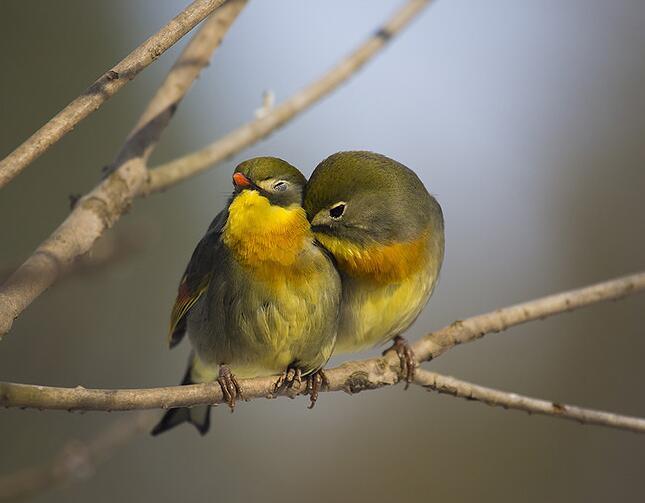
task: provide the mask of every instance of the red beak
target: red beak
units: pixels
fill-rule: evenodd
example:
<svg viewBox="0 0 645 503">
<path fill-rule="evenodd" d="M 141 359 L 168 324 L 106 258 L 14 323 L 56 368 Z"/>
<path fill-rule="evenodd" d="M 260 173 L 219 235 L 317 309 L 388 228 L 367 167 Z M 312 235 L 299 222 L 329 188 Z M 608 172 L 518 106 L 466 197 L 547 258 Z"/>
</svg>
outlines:
<svg viewBox="0 0 645 503">
<path fill-rule="evenodd" d="M 239 172 L 237 172 L 232 175 L 233 180 L 233 184 L 237 187 L 245 188 L 246 187 L 250 187 L 252 184 L 250 179 L 243 174 Z"/>
</svg>

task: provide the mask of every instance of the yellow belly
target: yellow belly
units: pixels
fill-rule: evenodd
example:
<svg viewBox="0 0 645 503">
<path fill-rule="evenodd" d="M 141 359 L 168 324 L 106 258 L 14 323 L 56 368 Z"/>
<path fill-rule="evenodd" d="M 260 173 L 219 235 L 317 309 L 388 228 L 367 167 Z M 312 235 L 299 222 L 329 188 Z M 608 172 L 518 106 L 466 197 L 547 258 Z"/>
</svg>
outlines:
<svg viewBox="0 0 645 503">
<path fill-rule="evenodd" d="M 426 304 L 436 284 L 437 274 L 431 267 L 426 267 L 398 282 L 389 284 L 357 278 L 343 278 L 343 288 L 344 288 L 338 336 L 334 353 L 355 352 L 381 344 L 402 333 L 412 324 Z"/>
<path fill-rule="evenodd" d="M 194 382 L 210 381 L 217 377 L 219 364 L 227 365 L 239 378 L 270 375 L 283 371 L 287 366 L 296 362 L 305 375 L 323 366 L 331 354 L 336 332 L 337 314 L 340 297 L 340 279 L 332 263 L 315 244 L 304 210 L 297 204 L 285 208 L 271 205 L 267 199 L 254 191 L 243 191 L 230 205 L 228 218 L 221 237 L 231 254 L 231 262 L 225 265 L 230 285 L 227 290 L 216 289 L 209 301 L 201 307 L 206 314 L 196 316 L 195 330 L 189 334 L 198 355 L 194 361 L 191 375 Z M 222 280 L 216 274 L 213 281 Z M 225 313 L 221 306 L 228 306 Z M 211 310 L 212 305 L 218 306 L 215 310 Z"/>
<path fill-rule="evenodd" d="M 220 334 L 214 341 L 209 332 L 217 333 L 217 328 L 208 327 L 200 339 L 204 344 L 204 348 L 198 349 L 192 372 L 192 379 L 196 382 L 207 382 L 216 378 L 221 364 L 227 365 L 235 375 L 241 378 L 265 376 L 279 373 L 295 362 L 305 375 L 323 366 L 331 355 L 335 339 L 337 322 L 335 317 L 340 295 L 340 282 L 337 276 L 332 276 L 331 263 L 328 268 L 322 268 L 310 274 L 306 281 L 286 275 L 282 283 L 261 281 L 255 282 L 252 289 L 247 289 L 242 307 L 236 307 L 238 323 L 233 333 Z"/>
<path fill-rule="evenodd" d="M 443 234 L 433 233 L 429 228 L 415 239 L 400 243 L 359 245 L 345 239 L 319 233 L 315 234 L 322 244 L 330 250 L 335 257 L 343 277 L 343 298 L 335 353 L 359 351 L 383 343 L 405 331 L 415 320 L 429 299 L 435 286 L 443 258 Z"/>
</svg>

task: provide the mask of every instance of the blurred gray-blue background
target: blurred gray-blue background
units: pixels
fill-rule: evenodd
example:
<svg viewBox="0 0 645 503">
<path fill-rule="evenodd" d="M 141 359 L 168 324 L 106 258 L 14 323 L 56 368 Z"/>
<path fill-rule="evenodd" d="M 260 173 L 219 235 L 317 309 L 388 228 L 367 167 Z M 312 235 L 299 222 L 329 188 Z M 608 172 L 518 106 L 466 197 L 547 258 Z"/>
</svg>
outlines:
<svg viewBox="0 0 645 503">
<path fill-rule="evenodd" d="M 37 299 L 0 344 L 0 380 L 85 387 L 143 387 L 176 384 L 182 376 L 188 347 L 167 351 L 165 329 L 177 282 L 196 242 L 230 191 L 230 172 L 238 161 L 257 155 L 279 155 L 309 174 L 319 160 L 340 149 L 369 149 L 389 155 L 414 169 L 443 205 L 447 226 L 447 254 L 440 285 L 423 315 L 408 334 L 412 339 L 458 318 L 645 268 L 645 2 L 634 0 L 493 0 L 489 1 L 439 0 L 349 83 L 267 139 L 211 171 L 159 195 L 138 202 L 101 243 L 94 257 L 116 246 L 116 256 L 100 267 L 83 268 Z M 36 497 L 35 501 L 267 501 L 608 501 L 643 501 L 644 436 L 506 411 L 401 386 L 351 397 L 336 393 L 322 396 L 316 409 L 308 412 L 305 399 L 242 403 L 232 416 L 223 406 L 215 409 L 211 433 L 202 439 L 186 426 L 158 438 L 140 435 L 100 466 L 90 478 Z M 251 1 L 179 110 L 153 160 L 155 164 L 200 147 L 253 117 L 264 90 L 273 90 L 279 102 L 322 73 L 366 37 L 401 4 L 397 1 Z M 427 367 L 486 385 L 560 401 L 644 416 L 645 298 L 637 297 L 534 323 L 456 349 Z M 183 8 L 184 1 L 3 0 L 0 18 L 0 155 L 6 155 L 103 72 Z M 0 275 L 5 276 L 68 214 L 68 194 L 84 193 L 94 185 L 178 53 L 177 46 L 0 192 Z M 114 421 L 119 414 L 1 410 L 0 415 L 0 475 L 46 461 L 71 439 L 88 439 Z"/>
</svg>

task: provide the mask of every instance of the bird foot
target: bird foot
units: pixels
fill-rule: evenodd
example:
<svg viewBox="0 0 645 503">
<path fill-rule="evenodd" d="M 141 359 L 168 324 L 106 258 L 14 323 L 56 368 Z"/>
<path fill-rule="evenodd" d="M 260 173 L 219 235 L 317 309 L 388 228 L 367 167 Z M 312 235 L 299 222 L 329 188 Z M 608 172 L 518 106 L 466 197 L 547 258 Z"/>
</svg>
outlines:
<svg viewBox="0 0 645 503">
<path fill-rule="evenodd" d="M 303 378 L 301 369 L 292 367 L 288 367 L 274 384 L 272 392 L 274 396 L 286 388 L 294 392 L 290 397 L 292 398 L 301 391 Z M 308 407 L 310 409 L 314 407 L 319 395 L 320 391 L 329 386 L 329 382 L 325 374 L 321 369 L 304 378 L 306 385 L 305 391 L 310 397 L 310 403 Z"/>
<path fill-rule="evenodd" d="M 288 367 L 280 376 L 274 384 L 272 392 L 274 396 L 287 386 L 290 390 L 295 387 L 296 390 L 299 389 L 302 383 L 302 372 L 300 369 L 292 367 Z"/>
<path fill-rule="evenodd" d="M 406 340 L 401 336 L 398 335 L 393 338 L 393 345 L 382 353 L 384 355 L 390 351 L 395 351 L 400 360 L 401 374 L 406 383 L 404 390 L 408 390 L 410 383 L 413 382 L 416 369 L 418 365 L 414 353 Z"/>
<path fill-rule="evenodd" d="M 314 407 L 317 401 L 320 391 L 329 386 L 329 381 L 326 375 L 322 369 L 320 369 L 307 377 L 307 391 L 310 397 L 310 403 L 308 407 L 310 410 Z"/>
<path fill-rule="evenodd" d="M 233 412 L 238 398 L 245 400 L 240 385 L 228 366 L 221 365 L 219 371 L 219 376 L 217 380 L 222 390 L 223 395 L 232 413 Z"/>
</svg>

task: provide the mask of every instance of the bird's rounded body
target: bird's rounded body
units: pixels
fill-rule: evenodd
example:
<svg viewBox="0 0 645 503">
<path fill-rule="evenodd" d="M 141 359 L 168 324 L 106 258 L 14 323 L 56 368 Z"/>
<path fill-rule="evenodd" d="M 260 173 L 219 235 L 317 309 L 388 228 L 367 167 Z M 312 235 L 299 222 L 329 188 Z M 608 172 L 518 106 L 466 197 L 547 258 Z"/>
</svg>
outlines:
<svg viewBox="0 0 645 503">
<path fill-rule="evenodd" d="M 439 204 L 428 192 L 414 172 L 396 161 L 372 152 L 339 152 L 322 161 L 312 175 L 306 190 L 304 204 L 318 240 L 330 251 L 336 260 L 342 277 L 343 297 L 335 353 L 358 351 L 384 343 L 405 331 L 416 319 L 427 303 L 437 283 L 444 252 L 443 216 Z"/>
<path fill-rule="evenodd" d="M 368 268 L 351 268 L 346 264 L 341 270 L 343 293 L 337 341 L 335 350 L 339 353 L 361 351 L 384 343 L 407 330 L 416 319 L 429 300 L 437 282 L 440 265 L 436 260 L 439 244 L 425 232 L 420 238 L 402 246 L 394 244 L 391 250 L 378 250 L 390 256 L 395 264 L 391 264 L 387 269 L 390 274 L 382 274 L 369 267 L 371 260 L 367 257 Z M 363 257 L 370 253 L 363 251 Z M 378 255 L 382 254 L 374 251 Z"/>
<path fill-rule="evenodd" d="M 192 379 L 196 382 L 213 381 L 220 365 L 226 365 L 240 378 L 275 374 L 296 363 L 306 375 L 321 368 L 330 357 L 335 340 L 340 289 L 340 281 L 331 260 L 315 242 L 302 207 L 284 208 L 269 205 L 267 199 L 252 191 L 247 191 L 235 199 L 228 209 L 229 215 L 222 232 L 223 245 L 218 254 L 218 279 L 211 282 L 207 290 L 189 313 L 187 331 L 197 357 L 193 367 Z"/>
<path fill-rule="evenodd" d="M 217 379 L 230 406 L 234 406 L 235 398 L 241 391 L 237 378 L 257 377 L 283 373 L 291 368 L 299 378 L 313 379 L 309 400 L 314 404 L 321 378 L 318 372 L 331 356 L 336 338 L 341 296 L 340 277 L 329 254 L 316 241 L 301 202 L 306 179 L 297 169 L 280 159 L 261 156 L 238 165 L 233 175 L 235 191 L 226 208 L 218 214 L 195 249 L 180 283 L 170 322 L 170 346 L 174 348 L 187 334 L 194 350 L 182 384 L 209 382 Z M 191 422 L 203 435 L 209 428 L 209 406 L 170 409 L 151 433 L 156 435 L 184 422 Z"/>
</svg>

